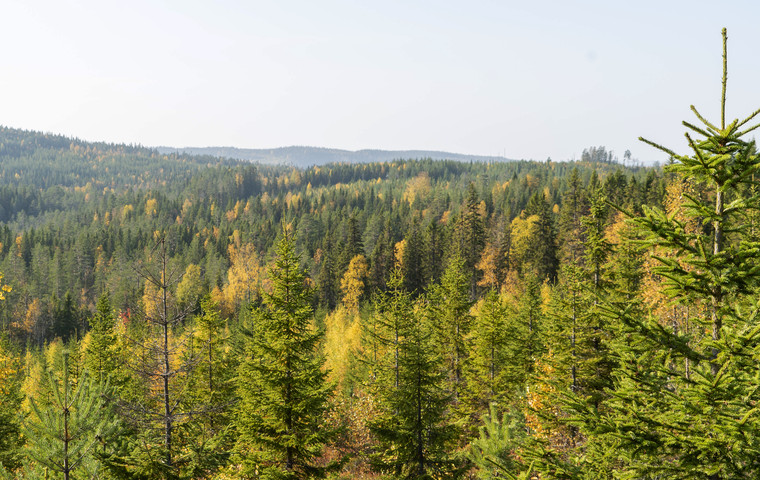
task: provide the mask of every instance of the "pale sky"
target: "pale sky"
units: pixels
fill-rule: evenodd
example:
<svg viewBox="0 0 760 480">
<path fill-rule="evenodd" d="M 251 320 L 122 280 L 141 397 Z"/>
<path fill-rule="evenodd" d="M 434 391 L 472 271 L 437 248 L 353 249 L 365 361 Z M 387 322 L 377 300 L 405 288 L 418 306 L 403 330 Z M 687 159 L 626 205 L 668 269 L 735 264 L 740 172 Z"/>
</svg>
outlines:
<svg viewBox="0 0 760 480">
<path fill-rule="evenodd" d="M 296 145 L 349 149 L 424 149 L 541 160 L 578 158 L 585 147 L 603 145 L 621 157 L 627 148 L 642 161 L 663 161 L 663 155 L 635 140 L 641 135 L 684 153 L 682 119 L 692 120 L 690 103 L 718 123 L 721 68 L 721 27 L 729 28 L 728 118 L 743 117 L 760 106 L 760 69 L 757 28 L 760 2 L 654 1 L 397 1 L 393 0 L 255 1 L 127 1 L 1 0 L 0 125 L 67 135 L 86 140 L 173 146 L 263 148 Z"/>
</svg>

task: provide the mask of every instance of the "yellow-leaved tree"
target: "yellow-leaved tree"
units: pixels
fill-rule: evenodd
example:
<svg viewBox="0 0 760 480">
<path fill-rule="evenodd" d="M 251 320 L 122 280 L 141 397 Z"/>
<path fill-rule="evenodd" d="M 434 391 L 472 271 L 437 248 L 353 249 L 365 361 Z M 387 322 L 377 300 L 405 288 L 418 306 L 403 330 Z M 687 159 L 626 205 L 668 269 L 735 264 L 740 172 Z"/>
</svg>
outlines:
<svg viewBox="0 0 760 480">
<path fill-rule="evenodd" d="M 522 269 L 523 264 L 527 259 L 531 244 L 536 232 L 539 219 L 538 215 L 533 215 L 527 216 L 523 214 L 515 218 L 512 222 L 510 227 L 511 235 L 511 249 L 509 253 L 510 268 L 519 271 Z"/>
<path fill-rule="evenodd" d="M 224 315 L 231 315 L 242 303 L 250 301 L 260 294 L 262 269 L 257 252 L 253 243 L 239 245 L 231 244 L 228 249 L 231 265 L 227 273 L 227 284 L 224 286 L 222 308 Z"/>
<path fill-rule="evenodd" d="M 191 263 L 186 268 L 185 272 L 177 286 L 176 293 L 177 302 L 181 308 L 185 309 L 194 306 L 199 300 L 203 292 L 202 275 L 201 268 L 197 265 Z"/>
<path fill-rule="evenodd" d="M 19 354 L 6 339 L 0 338 L 0 406 L 0 456 L 0 465 L 13 469 L 17 468 L 20 464 L 19 449 L 22 443 L 19 418 L 18 414 L 21 408 L 22 395 L 20 386 L 22 377 L 23 367 Z M 10 290 L 0 289 L 0 298 L 4 298 L 2 294 Z"/>
<path fill-rule="evenodd" d="M 343 303 L 348 311 L 357 311 L 362 296 L 365 290 L 365 280 L 369 271 L 367 262 L 364 256 L 360 254 L 353 257 L 350 262 L 346 272 L 343 277 L 340 285 L 343 296 Z"/>
<path fill-rule="evenodd" d="M 11 291 L 12 290 L 10 286 L 3 283 L 3 275 L 1 271 L 0 274 L 0 300 L 5 300 L 5 293 L 7 293 Z"/>
</svg>

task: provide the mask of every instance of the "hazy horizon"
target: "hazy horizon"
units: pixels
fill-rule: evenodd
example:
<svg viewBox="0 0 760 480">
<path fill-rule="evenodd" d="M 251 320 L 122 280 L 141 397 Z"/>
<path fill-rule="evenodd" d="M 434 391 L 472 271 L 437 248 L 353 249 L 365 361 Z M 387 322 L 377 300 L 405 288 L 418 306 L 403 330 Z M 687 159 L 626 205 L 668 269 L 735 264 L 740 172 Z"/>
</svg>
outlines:
<svg viewBox="0 0 760 480">
<path fill-rule="evenodd" d="M 760 92 L 753 85 L 757 74 L 753 20 L 760 7 L 752 2 L 733 2 L 717 11 L 706 2 L 612 4 L 600 1 L 574 2 L 406 2 L 362 3 L 334 0 L 326 2 L 216 2 L 212 4 L 169 1 L 113 5 L 88 0 L 72 3 L 10 1 L 5 6 L 6 18 L 12 19 L 0 35 L 8 46 L 6 74 L 0 79 L 1 123 L 16 128 L 57 133 L 85 140 L 181 148 L 222 146 L 249 149 L 308 146 L 346 150 L 425 150 L 510 158 L 559 161 L 579 158 L 584 147 L 603 145 L 621 158 L 626 149 L 642 162 L 662 161 L 665 155 L 635 140 L 641 135 L 680 151 L 686 151 L 681 120 L 692 120 L 691 103 L 710 119 L 718 114 L 721 70 L 720 28 L 729 28 L 728 118 L 744 117 L 760 105 Z"/>
</svg>

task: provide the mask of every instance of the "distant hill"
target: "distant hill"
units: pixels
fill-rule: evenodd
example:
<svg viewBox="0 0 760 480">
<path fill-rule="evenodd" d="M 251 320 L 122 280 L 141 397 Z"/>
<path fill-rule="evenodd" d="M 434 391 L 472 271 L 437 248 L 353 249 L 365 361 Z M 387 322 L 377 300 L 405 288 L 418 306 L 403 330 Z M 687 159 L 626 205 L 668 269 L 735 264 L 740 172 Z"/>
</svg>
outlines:
<svg viewBox="0 0 760 480">
<path fill-rule="evenodd" d="M 305 168 L 311 166 L 332 163 L 360 163 L 383 162 L 401 159 L 420 159 L 449 160 L 464 162 L 500 162 L 512 160 L 498 156 L 488 156 L 470 155 L 446 152 L 421 150 L 404 150 L 394 151 L 365 149 L 357 151 L 312 147 L 291 146 L 271 149 L 244 149 L 232 147 L 185 147 L 181 148 L 167 147 L 157 147 L 158 152 L 165 154 L 175 153 L 210 156 L 249 161 L 264 164 L 275 164 L 290 165 Z"/>
</svg>

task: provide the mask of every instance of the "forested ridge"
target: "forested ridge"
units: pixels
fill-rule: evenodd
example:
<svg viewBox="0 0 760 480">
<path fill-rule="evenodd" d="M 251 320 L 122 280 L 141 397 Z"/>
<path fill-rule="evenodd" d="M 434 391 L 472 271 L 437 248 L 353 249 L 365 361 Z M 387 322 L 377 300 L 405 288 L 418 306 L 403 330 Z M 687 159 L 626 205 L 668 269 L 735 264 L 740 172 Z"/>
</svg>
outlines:
<svg viewBox="0 0 760 480">
<path fill-rule="evenodd" d="M 760 474 L 757 361 L 760 350 L 758 315 L 758 162 L 750 120 L 726 122 L 724 87 L 720 122 L 710 123 L 693 108 L 700 126 L 686 122 L 692 151 L 686 156 L 646 139 L 669 160 L 663 169 L 625 166 L 603 147 L 587 147 L 580 161 L 479 163 L 411 159 L 369 164 L 332 164 L 301 169 L 180 155 L 164 155 L 141 147 L 92 143 L 32 132 L 0 128 L 0 461 L 6 478 L 363 478 L 446 479 L 450 478 L 591 479 L 615 478 L 750 479 Z"/>
</svg>

